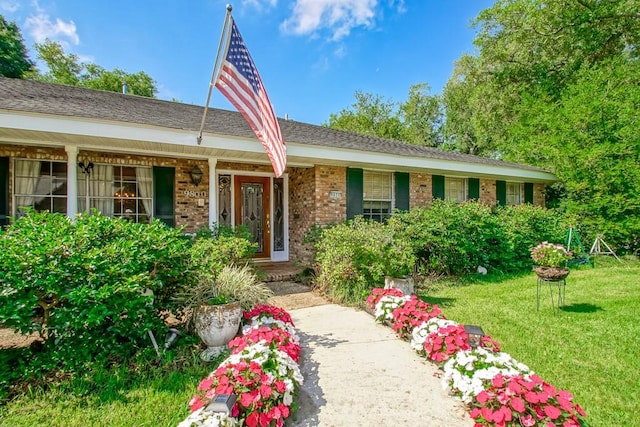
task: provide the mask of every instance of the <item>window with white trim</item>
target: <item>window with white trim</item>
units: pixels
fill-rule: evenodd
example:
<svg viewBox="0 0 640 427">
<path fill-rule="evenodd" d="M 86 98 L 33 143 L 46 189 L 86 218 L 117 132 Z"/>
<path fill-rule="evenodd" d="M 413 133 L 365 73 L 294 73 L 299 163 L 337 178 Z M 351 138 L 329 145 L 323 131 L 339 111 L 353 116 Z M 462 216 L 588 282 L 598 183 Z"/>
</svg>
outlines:
<svg viewBox="0 0 640 427">
<path fill-rule="evenodd" d="M 467 178 L 445 177 L 445 200 L 459 203 L 467 200 L 468 192 Z"/>
<path fill-rule="evenodd" d="M 103 164 L 95 164 L 92 168 L 86 171 L 78 169 L 78 212 L 89 212 L 95 209 L 103 215 L 113 217 L 121 217 L 136 222 L 149 222 L 153 215 L 153 169 L 148 167 L 116 166 Z"/>
<path fill-rule="evenodd" d="M 375 172 L 365 170 L 363 173 L 363 215 L 366 219 L 370 219 L 378 221 L 383 221 L 391 216 L 393 203 L 393 174 L 386 172 Z"/>
<path fill-rule="evenodd" d="M 524 201 L 524 184 L 515 182 L 506 182 L 506 205 L 521 205 Z"/>
<path fill-rule="evenodd" d="M 14 216 L 19 217 L 25 214 L 27 208 L 31 208 L 38 212 L 45 211 L 57 213 L 66 213 L 67 197 L 67 162 L 43 160 L 14 159 Z"/>
</svg>

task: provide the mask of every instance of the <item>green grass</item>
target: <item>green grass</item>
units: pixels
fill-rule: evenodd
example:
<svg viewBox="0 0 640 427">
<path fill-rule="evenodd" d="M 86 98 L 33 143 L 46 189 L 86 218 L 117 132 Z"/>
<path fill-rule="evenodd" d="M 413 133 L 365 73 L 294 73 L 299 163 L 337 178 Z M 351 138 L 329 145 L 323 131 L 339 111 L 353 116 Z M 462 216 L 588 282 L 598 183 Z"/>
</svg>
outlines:
<svg viewBox="0 0 640 427">
<path fill-rule="evenodd" d="M 32 387 L 15 397 L 5 405 L 0 407 L 0 425 L 9 427 L 30 426 L 72 427 L 99 426 L 175 426 L 189 414 L 188 404 L 200 380 L 216 367 L 221 360 L 205 363 L 200 361 L 196 352 L 192 351 L 182 360 L 167 361 L 159 366 L 154 363 L 134 369 L 122 367 L 109 370 L 100 369 L 93 373 L 92 377 L 59 381 L 50 384 L 46 387 Z"/>
<path fill-rule="evenodd" d="M 565 307 L 554 316 L 548 288 L 544 288 L 540 301 L 540 311 L 536 310 L 536 277 L 534 273 L 512 277 L 486 277 L 466 281 L 459 285 L 435 286 L 422 295 L 426 301 L 439 304 L 447 317 L 460 323 L 481 325 L 485 332 L 502 344 L 502 350 L 527 365 L 549 383 L 573 393 L 576 401 L 587 411 L 588 421 L 592 426 L 640 426 L 640 319 L 638 312 L 640 305 L 640 262 L 627 260 L 623 266 L 614 259 L 599 257 L 595 268 L 585 267 L 573 269 L 567 279 Z"/>
</svg>

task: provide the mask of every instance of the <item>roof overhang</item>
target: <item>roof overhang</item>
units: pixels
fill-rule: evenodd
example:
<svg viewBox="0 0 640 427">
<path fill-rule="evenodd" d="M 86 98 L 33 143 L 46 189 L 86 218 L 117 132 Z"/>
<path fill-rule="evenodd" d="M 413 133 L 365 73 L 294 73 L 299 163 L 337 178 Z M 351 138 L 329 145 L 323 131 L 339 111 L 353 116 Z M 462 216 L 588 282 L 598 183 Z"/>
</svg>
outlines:
<svg viewBox="0 0 640 427">
<path fill-rule="evenodd" d="M 197 141 L 197 133 L 189 130 L 174 129 L 118 122 L 99 121 L 81 118 L 0 110 L 0 142 L 57 147 L 74 146 L 86 150 L 146 154 L 170 157 L 213 158 L 222 161 L 269 164 L 268 158 L 260 142 L 256 139 L 247 139 L 224 135 L 204 134 L 200 146 Z M 556 176 L 547 172 L 507 166 L 446 160 L 423 157 L 414 157 L 297 143 L 293 141 L 287 141 L 287 164 L 293 167 L 309 167 L 318 164 L 367 168 L 371 169 L 449 175 L 469 176 L 529 182 L 552 182 L 557 180 Z"/>
</svg>

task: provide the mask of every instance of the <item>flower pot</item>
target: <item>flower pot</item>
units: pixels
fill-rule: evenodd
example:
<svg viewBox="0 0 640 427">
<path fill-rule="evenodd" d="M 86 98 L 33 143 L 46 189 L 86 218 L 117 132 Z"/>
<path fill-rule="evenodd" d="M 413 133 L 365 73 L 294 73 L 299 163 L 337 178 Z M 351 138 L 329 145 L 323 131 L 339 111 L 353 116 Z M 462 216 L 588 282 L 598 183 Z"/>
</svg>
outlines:
<svg viewBox="0 0 640 427">
<path fill-rule="evenodd" d="M 562 267 L 537 266 L 533 269 L 538 277 L 547 280 L 562 280 L 566 278 L 570 272 L 568 268 Z"/>
<path fill-rule="evenodd" d="M 409 277 L 400 278 L 396 278 L 387 276 L 385 278 L 385 285 L 384 289 L 389 289 L 396 288 L 400 290 L 405 295 L 412 295 L 414 292 L 414 283 L 413 278 Z"/>
<path fill-rule="evenodd" d="M 234 302 L 229 304 L 217 305 L 201 306 L 198 311 L 195 317 L 195 328 L 197 333 L 208 348 L 201 353 L 201 358 L 206 361 L 210 361 L 219 355 L 225 349 L 227 345 L 237 334 L 239 329 L 242 313 L 240 302 Z"/>
</svg>

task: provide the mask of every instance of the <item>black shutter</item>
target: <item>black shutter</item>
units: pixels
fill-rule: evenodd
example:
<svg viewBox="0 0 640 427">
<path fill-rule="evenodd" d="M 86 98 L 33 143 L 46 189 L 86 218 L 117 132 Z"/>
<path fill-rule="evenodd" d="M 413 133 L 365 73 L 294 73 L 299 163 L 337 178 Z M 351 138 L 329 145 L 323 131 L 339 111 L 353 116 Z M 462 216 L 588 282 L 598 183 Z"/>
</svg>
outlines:
<svg viewBox="0 0 640 427">
<path fill-rule="evenodd" d="M 432 195 L 433 199 L 438 199 L 445 200 L 445 177 L 440 175 L 432 175 Z"/>
<path fill-rule="evenodd" d="M 363 214 L 363 169 L 351 168 L 347 168 L 347 177 L 346 175 L 347 183 L 347 219 L 353 219 L 355 216 Z"/>
<path fill-rule="evenodd" d="M 525 183 L 524 186 L 524 202 L 526 203 L 533 204 L 534 200 L 534 187 L 533 183 Z"/>
<path fill-rule="evenodd" d="M 153 167 L 154 191 L 154 217 L 160 220 L 169 226 L 174 227 L 175 225 L 174 208 L 175 169 L 171 167 Z"/>
<path fill-rule="evenodd" d="M 395 172 L 395 208 L 399 210 L 408 211 L 410 208 L 410 194 L 409 189 L 410 177 L 409 173 L 399 172 Z"/>
<path fill-rule="evenodd" d="M 468 178 L 468 199 L 473 200 L 479 200 L 480 196 L 480 190 L 479 179 L 477 178 Z"/>
<path fill-rule="evenodd" d="M 506 204 L 506 181 L 497 180 L 496 183 L 496 196 L 497 204 L 500 206 L 505 206 Z"/>
<path fill-rule="evenodd" d="M 8 225 L 9 221 L 8 217 L 9 215 L 9 157 L 0 157 L 0 227 L 3 226 Z"/>
</svg>

